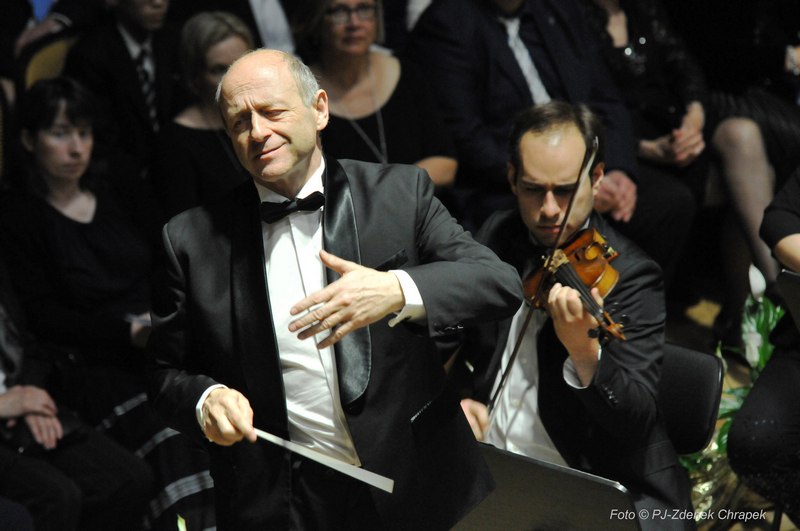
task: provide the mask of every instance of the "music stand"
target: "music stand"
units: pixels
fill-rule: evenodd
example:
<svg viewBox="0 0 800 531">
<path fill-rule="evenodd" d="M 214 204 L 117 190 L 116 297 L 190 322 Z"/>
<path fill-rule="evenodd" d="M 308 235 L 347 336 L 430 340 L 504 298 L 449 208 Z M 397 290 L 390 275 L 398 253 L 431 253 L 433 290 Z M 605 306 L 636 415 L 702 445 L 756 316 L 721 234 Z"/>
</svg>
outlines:
<svg viewBox="0 0 800 531">
<path fill-rule="evenodd" d="M 777 278 L 777 284 L 782 297 L 787 308 L 792 317 L 797 328 L 800 329 L 800 274 L 784 269 L 779 274 Z"/>
<path fill-rule="evenodd" d="M 515 530 L 557 531 L 599 529 L 606 531 L 641 531 L 633 502 L 627 490 L 619 483 L 573 469 L 507 452 L 486 444 L 481 444 L 481 449 L 495 479 L 496 488 L 486 499 L 452 529 L 459 531 Z M 620 516 L 611 518 L 614 508 Z"/>
</svg>

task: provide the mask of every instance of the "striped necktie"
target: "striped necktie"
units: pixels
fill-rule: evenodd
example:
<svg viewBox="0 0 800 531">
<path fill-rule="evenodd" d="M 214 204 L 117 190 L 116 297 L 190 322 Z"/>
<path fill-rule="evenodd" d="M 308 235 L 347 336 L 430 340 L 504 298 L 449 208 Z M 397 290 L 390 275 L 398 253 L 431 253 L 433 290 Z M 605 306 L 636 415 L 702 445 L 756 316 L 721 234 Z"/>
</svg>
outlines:
<svg viewBox="0 0 800 531">
<path fill-rule="evenodd" d="M 136 66 L 141 88 L 143 94 L 148 115 L 153 131 L 158 131 L 159 127 L 156 103 L 156 96 L 154 80 L 150 73 L 145 66 L 150 56 L 147 48 L 142 47 L 140 52 L 136 60 Z"/>
</svg>

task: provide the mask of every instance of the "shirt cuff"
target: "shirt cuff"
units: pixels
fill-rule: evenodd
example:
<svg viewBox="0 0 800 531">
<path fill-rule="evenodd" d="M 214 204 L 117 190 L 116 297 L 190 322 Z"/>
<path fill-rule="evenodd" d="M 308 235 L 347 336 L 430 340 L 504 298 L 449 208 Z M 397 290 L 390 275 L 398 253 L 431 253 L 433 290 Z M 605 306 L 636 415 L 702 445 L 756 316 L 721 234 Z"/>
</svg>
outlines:
<svg viewBox="0 0 800 531">
<path fill-rule="evenodd" d="M 196 419 L 202 430 L 204 424 L 202 416 L 202 406 L 204 402 L 210 393 L 214 390 L 218 388 L 227 388 L 227 386 L 220 384 L 216 384 L 207 388 L 203 393 L 197 402 L 195 411 L 196 413 Z"/>
<path fill-rule="evenodd" d="M 586 389 L 589 385 L 583 386 L 578 376 L 577 371 L 571 358 L 568 356 L 564 363 L 562 371 L 564 381 L 571 387 L 577 389 Z M 600 360 L 602 352 L 602 347 L 599 346 L 597 356 L 598 361 Z"/>
<path fill-rule="evenodd" d="M 405 300 L 405 305 L 399 314 L 398 314 L 388 322 L 389 326 L 393 327 L 402 322 L 408 320 L 415 322 L 423 321 L 428 316 L 420 293 L 415 283 L 411 277 L 406 271 L 400 270 L 390 270 L 396 277 L 400 284 Z"/>
</svg>

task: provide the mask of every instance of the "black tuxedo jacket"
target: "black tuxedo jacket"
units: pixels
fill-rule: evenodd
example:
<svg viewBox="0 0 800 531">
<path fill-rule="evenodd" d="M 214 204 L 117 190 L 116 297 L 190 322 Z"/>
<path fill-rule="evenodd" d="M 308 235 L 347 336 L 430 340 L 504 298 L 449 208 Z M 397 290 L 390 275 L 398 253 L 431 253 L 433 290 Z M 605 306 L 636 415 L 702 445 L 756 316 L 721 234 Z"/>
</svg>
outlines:
<svg viewBox="0 0 800 531">
<path fill-rule="evenodd" d="M 425 172 L 411 166 L 382 166 L 352 161 L 328 160 L 325 178 L 324 249 L 341 257 L 381 270 L 403 268 L 419 287 L 427 312 L 427 327 L 403 324 L 391 329 L 385 319 L 349 336 L 335 347 L 342 404 L 363 467 L 396 480 L 394 494 L 372 492 L 386 529 L 447 529 L 489 492 L 492 482 L 453 393 L 444 390 L 443 364 L 431 339 L 445 336 L 480 318 L 511 315 L 521 301 L 521 285 L 515 271 L 463 231 L 432 195 L 432 186 Z M 258 195 L 251 181 L 246 183 L 219 204 L 190 210 L 172 219 L 163 230 L 169 262 L 168 283 L 154 309 L 154 327 L 149 347 L 152 356 L 151 399 L 169 425 L 198 438 L 202 435 L 195 417 L 195 405 L 206 387 L 218 382 L 241 391 L 252 404 L 255 426 L 285 438 L 288 434 L 284 393 L 266 286 Z M 290 462 L 285 451 L 269 444 L 243 442 L 227 448 L 208 443 L 217 496 L 220 529 L 288 529 Z"/>
<path fill-rule="evenodd" d="M 112 156 L 115 163 L 121 160 L 132 165 L 136 172 L 148 167 L 155 145 L 156 135 L 152 128 L 134 59 L 130 55 L 113 17 L 107 17 L 100 25 L 80 38 L 69 52 L 65 66 L 65 74 L 76 79 L 91 91 L 96 98 L 98 125 L 95 136 L 102 155 Z M 153 34 L 152 54 L 155 65 L 155 85 L 158 119 L 161 124 L 168 123 L 186 102 L 180 87 L 178 75 L 177 44 L 177 33 L 168 27 Z"/>
<path fill-rule="evenodd" d="M 456 141 L 459 161 L 459 182 L 476 186 L 491 186 L 507 192 L 506 167 L 508 156 L 507 144 L 513 116 L 534 103 L 522 72 L 507 42 L 506 30 L 489 0 L 437 0 L 422 14 L 407 43 L 407 54 L 425 70 Z M 605 67 L 581 13 L 573 0 L 526 0 L 521 9 L 523 24 L 520 34 L 527 45 L 525 24 L 535 24 L 564 94 L 563 98 L 572 103 L 585 103 L 601 117 L 607 130 L 606 161 L 608 168 L 625 170 L 631 176 L 636 174 L 636 154 L 629 115 Z M 551 95 L 554 89 L 543 80 Z"/>
<path fill-rule="evenodd" d="M 658 266 L 627 239 L 608 226 L 600 216 L 592 215 L 591 223 L 620 255 L 610 264 L 619 272 L 619 281 L 605 300 L 605 307 L 630 319 L 624 330 L 627 341 L 613 340 L 602 347 L 602 355 L 593 381 L 584 389 L 575 389 L 564 381 L 562 369 L 568 354 L 556 335 L 552 321 L 548 319 L 537 340 L 539 368 L 539 411 L 543 424 L 559 452 L 571 467 L 619 481 L 634 493 L 636 504 L 642 508 L 691 508 L 687 477 L 667 436 L 657 405 L 657 386 L 660 374 L 665 314 L 661 276 Z M 475 367 L 473 397 L 486 404 L 498 373 L 511 322 L 506 319 L 471 330 L 462 352 L 466 359 L 471 359 Z M 517 211 L 498 212 L 488 220 L 477 237 L 522 274 L 542 255 L 531 245 L 527 230 Z M 663 520 L 657 524 L 683 528 L 683 522 Z"/>
</svg>

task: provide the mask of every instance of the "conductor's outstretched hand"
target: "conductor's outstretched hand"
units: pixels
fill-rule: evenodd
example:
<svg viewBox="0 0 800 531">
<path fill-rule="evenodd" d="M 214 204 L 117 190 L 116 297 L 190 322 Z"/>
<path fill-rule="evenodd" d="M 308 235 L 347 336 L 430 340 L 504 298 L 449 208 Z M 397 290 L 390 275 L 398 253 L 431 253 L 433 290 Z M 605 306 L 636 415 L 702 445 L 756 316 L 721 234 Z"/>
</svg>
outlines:
<svg viewBox="0 0 800 531">
<path fill-rule="evenodd" d="M 381 272 L 338 257 L 323 250 L 319 254 L 324 265 L 341 275 L 339 279 L 295 304 L 290 311 L 293 316 L 309 311 L 289 324 L 290 332 L 299 332 L 299 339 L 306 339 L 328 330 L 333 330 L 327 337 L 317 344 L 320 349 L 334 344 L 353 331 L 378 321 L 392 312 L 399 312 L 405 304 L 403 292 L 396 276 L 390 272 Z"/>
</svg>

